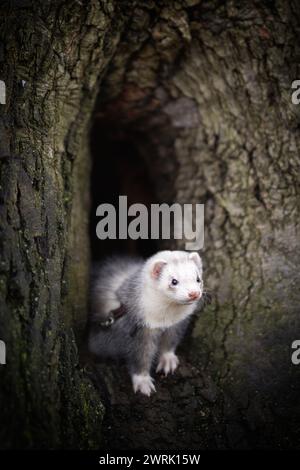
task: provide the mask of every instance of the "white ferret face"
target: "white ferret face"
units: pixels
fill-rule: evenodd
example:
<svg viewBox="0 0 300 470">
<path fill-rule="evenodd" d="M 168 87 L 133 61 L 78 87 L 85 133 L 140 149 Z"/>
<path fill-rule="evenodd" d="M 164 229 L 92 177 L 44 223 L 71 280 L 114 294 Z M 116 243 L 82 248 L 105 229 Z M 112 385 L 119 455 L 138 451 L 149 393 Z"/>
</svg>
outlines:
<svg viewBox="0 0 300 470">
<path fill-rule="evenodd" d="M 197 302 L 201 297 L 203 292 L 202 269 L 202 263 L 199 254 L 195 252 L 189 253 L 182 251 L 167 251 L 159 253 L 157 259 L 152 261 L 151 270 L 151 275 L 155 283 L 155 287 L 170 300 L 178 304 L 188 305 Z"/>
</svg>

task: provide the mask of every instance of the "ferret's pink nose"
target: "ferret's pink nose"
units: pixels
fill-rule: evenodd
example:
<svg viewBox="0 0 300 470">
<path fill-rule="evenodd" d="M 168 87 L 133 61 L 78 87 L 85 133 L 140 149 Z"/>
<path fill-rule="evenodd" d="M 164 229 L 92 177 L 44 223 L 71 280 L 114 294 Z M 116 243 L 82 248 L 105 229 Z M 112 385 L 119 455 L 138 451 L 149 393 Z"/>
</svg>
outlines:
<svg viewBox="0 0 300 470">
<path fill-rule="evenodd" d="M 192 300 L 196 300 L 199 296 L 199 293 L 195 291 L 192 291 L 188 293 L 188 297 Z"/>
</svg>

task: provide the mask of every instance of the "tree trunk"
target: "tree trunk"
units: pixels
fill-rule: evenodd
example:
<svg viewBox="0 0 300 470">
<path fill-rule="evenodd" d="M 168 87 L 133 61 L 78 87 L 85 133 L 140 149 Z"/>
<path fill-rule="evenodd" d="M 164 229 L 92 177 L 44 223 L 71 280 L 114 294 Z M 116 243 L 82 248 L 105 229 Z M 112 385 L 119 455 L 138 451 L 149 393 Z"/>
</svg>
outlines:
<svg viewBox="0 0 300 470">
<path fill-rule="evenodd" d="M 88 129 L 96 97 L 96 126 L 106 128 L 112 139 L 132 140 L 146 164 L 159 202 L 206 203 L 205 282 L 213 296 L 213 303 L 202 311 L 182 349 L 182 366 L 177 375 L 160 382 L 154 399 L 133 396 L 124 370 L 104 365 L 97 367 L 107 412 L 104 427 L 107 446 L 127 448 L 205 448 L 296 447 L 299 441 L 298 369 L 291 362 L 291 344 L 299 332 L 299 258 L 298 227 L 299 109 L 291 103 L 291 83 L 299 74 L 299 14 L 296 1 L 230 2 L 188 0 L 182 1 L 90 2 L 88 9 L 79 2 L 43 2 L 38 8 L 28 1 L 4 12 L 2 73 L 8 90 L 8 103 L 1 107 L 1 324 L 1 338 L 7 343 L 7 366 L 1 367 L 1 401 L 6 403 L 2 422 L 8 423 L 1 437 L 6 446 L 45 447 L 99 447 L 99 432 L 103 409 L 96 390 L 79 366 L 74 334 L 86 318 L 89 248 L 87 229 L 89 174 Z"/>
<path fill-rule="evenodd" d="M 88 222 L 89 206 L 89 161 L 88 136 L 89 124 L 101 77 L 114 52 L 125 17 L 115 3 L 92 1 L 85 5 L 78 1 L 62 2 L 58 1 L 24 2 L 3 2 L 1 37 L 2 45 L 2 75 L 7 91 L 6 105 L 1 105 L 1 311 L 0 330 L 7 347 L 7 366 L 1 366 L 1 446 L 35 447 L 40 448 L 75 447 L 83 448 L 99 446 L 103 409 L 98 393 L 80 368 L 74 332 L 86 322 L 87 288 L 89 264 Z"/>
</svg>

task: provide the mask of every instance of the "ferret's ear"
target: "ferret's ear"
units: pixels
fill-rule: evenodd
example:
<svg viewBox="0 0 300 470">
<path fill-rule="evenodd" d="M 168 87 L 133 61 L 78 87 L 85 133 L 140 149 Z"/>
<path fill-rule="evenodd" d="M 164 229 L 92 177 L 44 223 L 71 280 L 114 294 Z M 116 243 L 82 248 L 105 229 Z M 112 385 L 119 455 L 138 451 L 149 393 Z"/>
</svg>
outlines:
<svg viewBox="0 0 300 470">
<path fill-rule="evenodd" d="M 200 256 L 197 252 L 193 252 L 189 254 L 188 258 L 193 261 L 194 261 L 196 265 L 202 274 L 202 262 Z"/>
<path fill-rule="evenodd" d="M 156 260 L 152 265 L 150 269 L 151 277 L 155 279 L 157 279 L 161 273 L 161 272 L 163 268 L 167 263 L 166 261 L 161 259 L 162 260 Z"/>
</svg>

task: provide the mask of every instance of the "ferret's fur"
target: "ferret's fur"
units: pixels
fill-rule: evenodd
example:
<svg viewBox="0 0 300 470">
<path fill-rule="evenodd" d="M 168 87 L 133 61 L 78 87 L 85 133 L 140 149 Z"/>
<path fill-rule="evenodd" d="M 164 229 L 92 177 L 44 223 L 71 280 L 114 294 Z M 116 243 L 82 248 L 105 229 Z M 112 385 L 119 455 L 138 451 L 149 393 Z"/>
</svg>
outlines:
<svg viewBox="0 0 300 470">
<path fill-rule="evenodd" d="M 202 271 L 202 262 L 197 252 L 190 253 L 182 251 L 161 251 L 146 260 L 121 257 L 115 257 L 108 259 L 97 268 L 95 274 L 95 280 L 92 287 L 92 299 L 91 326 L 89 340 L 89 348 L 92 353 L 103 358 L 121 358 L 126 360 L 132 380 L 134 391 L 139 391 L 149 396 L 155 388 L 150 372 L 154 359 L 158 355 L 157 371 L 163 371 L 166 375 L 175 370 L 179 362 L 175 350 L 186 330 L 191 315 L 195 310 L 203 292 Z M 105 328 L 97 326 L 110 316 L 113 311 L 118 309 L 122 305 L 125 309 L 125 314 L 115 321 L 110 327 Z M 174 286 L 174 278 L 177 282 Z"/>
</svg>

